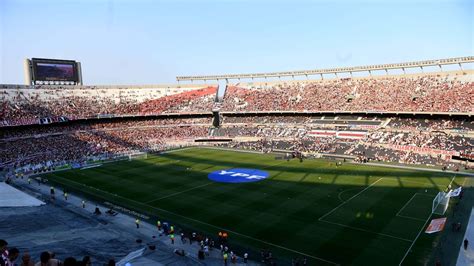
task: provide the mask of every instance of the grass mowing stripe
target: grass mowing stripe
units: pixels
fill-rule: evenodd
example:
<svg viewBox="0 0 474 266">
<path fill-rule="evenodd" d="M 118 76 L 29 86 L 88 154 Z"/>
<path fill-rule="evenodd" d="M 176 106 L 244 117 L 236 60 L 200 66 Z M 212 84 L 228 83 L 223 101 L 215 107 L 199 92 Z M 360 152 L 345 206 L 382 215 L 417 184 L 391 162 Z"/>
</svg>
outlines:
<svg viewBox="0 0 474 266">
<path fill-rule="evenodd" d="M 160 208 L 152 206 L 127 198 L 117 195 L 111 193 L 103 190 L 95 189 L 97 190 L 110 195 L 114 197 L 118 197 L 123 199 L 126 201 L 130 201 L 142 206 L 153 209 L 172 214 L 172 215 L 198 223 L 220 230 L 224 230 L 230 233 L 246 238 L 250 239 L 254 241 L 279 248 L 288 251 L 301 255 L 306 256 L 310 258 L 334 265 L 338 265 L 338 263 L 321 258 L 308 254 L 292 249 L 282 246 L 275 244 L 259 239 L 225 228 L 217 226 L 198 220 L 179 214 Z M 83 185 L 78 182 L 66 179 L 69 182 L 75 183 L 79 186 Z M 92 193 L 102 198 L 105 196 Z M 64 178 L 57 176 L 61 179 L 65 179 Z"/>
<path fill-rule="evenodd" d="M 422 182 L 407 180 L 400 180 L 400 182 L 405 183 L 410 183 L 414 184 L 427 185 L 431 183 L 429 182 Z M 384 177 L 384 179 L 398 179 L 400 178 L 390 177 Z"/>
<path fill-rule="evenodd" d="M 303 164 L 295 160 L 285 161 L 276 160 L 273 155 L 241 153 L 226 151 L 188 148 L 182 151 L 156 156 L 151 154 L 148 160 L 135 160 L 83 171 L 87 176 L 81 176 L 72 170 L 60 175 L 64 184 L 101 195 L 99 201 L 104 199 L 115 204 L 147 213 L 152 217 L 158 216 L 190 230 L 200 231 L 213 236 L 217 228 L 228 228 L 235 232 L 241 232 L 246 235 L 234 233 L 233 243 L 252 252 L 270 247 L 277 258 L 288 259 L 284 264 L 289 264 L 289 259 L 300 256 L 294 250 L 308 255 L 310 264 L 325 264 L 318 257 L 345 265 L 356 264 L 371 265 L 398 264 L 412 242 L 392 238 L 414 239 L 431 209 L 430 199 L 416 196 L 400 213 L 399 211 L 415 193 L 428 189 L 431 195 L 446 187 L 452 176 L 441 173 L 415 171 L 411 169 L 402 170 L 377 166 L 345 164 L 336 168 L 334 162 L 323 160 L 305 160 Z M 225 169 L 231 167 L 240 168 L 265 169 L 271 176 L 264 181 L 248 184 L 229 184 L 221 183 L 194 189 L 208 182 L 207 174 L 215 169 Z M 417 241 L 406 261 L 415 257 L 419 262 L 426 257 L 426 252 L 418 253 L 419 247 L 425 250 L 430 249 L 432 243 Z M 347 203 L 323 219 L 340 225 L 315 220 L 349 199 Z M 420 221 L 396 216 L 397 212 L 401 215 L 424 220 Z M 367 190 L 379 177 L 384 179 Z M 83 186 L 78 186 L 68 180 L 78 181 Z M 161 200 L 145 204 L 160 197 L 166 197 Z M 364 193 L 352 198 L 357 193 L 365 189 Z M 344 256 L 340 256 L 340 250 L 344 250 Z"/>
<path fill-rule="evenodd" d="M 146 204 L 157 201 L 168 198 L 193 190 L 207 186 L 211 184 L 215 184 L 212 182 L 208 182 L 208 183 L 198 186 L 188 189 L 181 191 L 165 196 L 155 199 L 145 202 L 144 203 Z"/>
</svg>

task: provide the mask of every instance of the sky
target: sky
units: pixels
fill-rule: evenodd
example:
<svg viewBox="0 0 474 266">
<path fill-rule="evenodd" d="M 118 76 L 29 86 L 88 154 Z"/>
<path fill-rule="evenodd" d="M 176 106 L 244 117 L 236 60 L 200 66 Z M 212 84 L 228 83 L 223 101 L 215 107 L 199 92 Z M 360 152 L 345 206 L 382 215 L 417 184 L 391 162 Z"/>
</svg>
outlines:
<svg viewBox="0 0 474 266">
<path fill-rule="evenodd" d="M 328 0 L 324 1 L 212 0 L 157 0 L 0 0 L 0 84 L 23 84 L 23 62 L 25 58 L 48 58 L 77 60 L 81 62 L 84 84 L 153 84 L 176 83 L 176 76 L 284 71 L 403 62 L 474 55 L 474 0 L 446 0 L 348 1 Z"/>
</svg>

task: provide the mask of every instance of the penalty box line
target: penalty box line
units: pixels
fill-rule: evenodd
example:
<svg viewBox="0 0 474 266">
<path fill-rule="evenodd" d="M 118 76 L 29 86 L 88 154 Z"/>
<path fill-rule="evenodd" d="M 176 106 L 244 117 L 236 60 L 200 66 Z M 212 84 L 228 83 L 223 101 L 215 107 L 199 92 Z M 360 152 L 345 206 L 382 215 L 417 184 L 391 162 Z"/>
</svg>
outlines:
<svg viewBox="0 0 474 266">
<path fill-rule="evenodd" d="M 364 189 L 347 200 L 343 202 L 327 213 L 319 218 L 318 221 L 335 225 L 351 229 L 378 235 L 403 241 L 412 243 L 412 240 L 400 237 L 382 233 L 351 226 L 339 223 L 332 222 L 324 219 L 324 218 L 328 216 L 351 200 L 355 198 L 377 183 L 383 179 L 384 178 L 379 178 Z"/>
<path fill-rule="evenodd" d="M 97 190 L 103 193 L 111 195 L 113 197 L 118 197 L 142 206 L 170 214 L 181 218 L 211 227 L 219 230 L 223 230 L 233 234 L 238 235 L 245 238 L 268 245 L 284 250 L 299 254 L 307 257 L 334 265 L 339 265 L 341 264 L 311 255 L 292 249 L 282 246 L 275 244 L 259 239 L 231 230 L 211 224 L 192 218 L 182 215 L 163 209 L 156 207 L 131 199 L 118 195 L 113 194 L 107 191 L 101 190 Z M 69 181 L 78 185 L 79 187 L 85 185 L 73 180 L 67 180 Z M 97 194 L 91 191 L 87 191 L 98 196 L 104 198 L 103 194 Z M 88 187 L 93 188 L 94 187 Z"/>
<path fill-rule="evenodd" d="M 327 223 L 343 227 L 355 230 L 364 232 L 378 235 L 382 236 L 399 240 L 411 243 L 413 241 L 410 239 L 408 239 L 400 237 L 382 233 L 364 229 L 343 224 L 333 222 L 325 220 L 318 220 L 321 222 Z"/>
<path fill-rule="evenodd" d="M 422 219 L 414 217 L 402 215 L 400 214 L 409 204 L 416 196 L 417 195 L 419 195 L 429 197 L 433 197 L 433 195 L 429 195 L 417 192 L 413 194 L 413 195 L 401 209 L 397 212 L 396 216 L 398 217 L 410 219 L 414 220 L 421 221 L 425 222 L 425 219 Z"/>
<path fill-rule="evenodd" d="M 343 202 L 327 213 L 322 216 L 318 219 L 320 221 L 331 214 L 338 209 L 353 199 L 358 196 L 365 191 L 383 179 L 384 178 L 379 178 L 379 179 L 372 183 L 364 189 L 347 200 Z"/>
<path fill-rule="evenodd" d="M 432 211 L 421 228 L 417 235 L 401 260 L 399 264 L 399 266 L 401 266 L 408 255 L 412 249 L 416 242 L 419 237 L 424 230 L 424 229 L 433 215 Z M 452 178 L 448 186 L 452 184 L 454 181 L 456 177 L 456 173 Z"/>
</svg>

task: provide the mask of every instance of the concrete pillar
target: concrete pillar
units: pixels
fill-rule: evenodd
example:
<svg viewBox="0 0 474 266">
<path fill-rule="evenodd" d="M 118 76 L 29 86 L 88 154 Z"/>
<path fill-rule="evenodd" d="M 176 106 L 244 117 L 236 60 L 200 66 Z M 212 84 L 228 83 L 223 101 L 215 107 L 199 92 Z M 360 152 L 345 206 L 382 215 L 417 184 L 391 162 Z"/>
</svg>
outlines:
<svg viewBox="0 0 474 266">
<path fill-rule="evenodd" d="M 82 72 L 81 64 L 80 62 L 76 62 L 77 69 L 78 81 L 77 81 L 79 85 L 83 85 Z"/>
<path fill-rule="evenodd" d="M 27 85 L 32 85 L 32 70 L 31 61 L 29 59 L 25 59 L 24 62 L 24 84 Z"/>
</svg>

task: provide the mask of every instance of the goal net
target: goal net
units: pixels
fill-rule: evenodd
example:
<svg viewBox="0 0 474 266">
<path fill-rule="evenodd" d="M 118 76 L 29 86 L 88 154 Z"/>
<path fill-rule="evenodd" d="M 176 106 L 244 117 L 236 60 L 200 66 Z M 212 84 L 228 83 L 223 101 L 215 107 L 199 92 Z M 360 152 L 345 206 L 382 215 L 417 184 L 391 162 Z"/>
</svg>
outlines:
<svg viewBox="0 0 474 266">
<path fill-rule="evenodd" d="M 134 153 L 130 153 L 128 156 L 129 161 L 139 159 L 147 159 L 147 153 L 145 152 L 138 152 Z"/>
<path fill-rule="evenodd" d="M 433 201 L 432 210 L 432 212 L 433 214 L 444 215 L 448 207 L 450 198 L 448 194 L 448 193 L 443 192 L 439 192 Z"/>
</svg>

